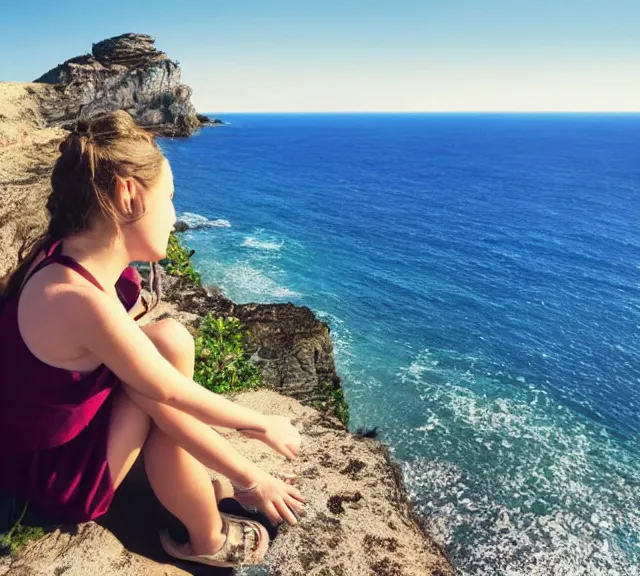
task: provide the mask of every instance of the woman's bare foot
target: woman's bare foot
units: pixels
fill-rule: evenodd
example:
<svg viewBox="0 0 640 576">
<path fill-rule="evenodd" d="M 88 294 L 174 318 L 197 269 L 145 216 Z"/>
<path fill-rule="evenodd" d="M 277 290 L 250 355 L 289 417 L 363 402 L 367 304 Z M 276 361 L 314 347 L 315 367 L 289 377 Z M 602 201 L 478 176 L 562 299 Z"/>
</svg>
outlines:
<svg viewBox="0 0 640 576">
<path fill-rule="evenodd" d="M 187 543 L 183 545 L 185 548 L 184 553 L 187 555 L 200 555 L 207 554 L 209 555 L 217 553 L 224 546 L 226 539 L 226 535 L 221 532 L 218 534 L 214 534 L 207 538 L 197 537 L 193 537 Z"/>
</svg>

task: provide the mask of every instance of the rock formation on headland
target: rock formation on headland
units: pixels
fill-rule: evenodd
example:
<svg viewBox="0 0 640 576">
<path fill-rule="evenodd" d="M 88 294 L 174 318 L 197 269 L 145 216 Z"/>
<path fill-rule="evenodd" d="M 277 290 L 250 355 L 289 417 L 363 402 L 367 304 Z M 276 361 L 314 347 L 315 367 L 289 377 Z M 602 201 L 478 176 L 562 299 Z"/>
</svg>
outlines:
<svg viewBox="0 0 640 576">
<path fill-rule="evenodd" d="M 39 77 L 34 82 L 55 85 L 56 90 L 38 94 L 42 115 L 48 123 L 65 126 L 74 122 L 79 117 L 88 117 L 103 111 L 122 109 L 130 113 L 138 123 L 163 135 L 187 136 L 202 124 L 191 102 L 191 88 L 181 83 L 181 72 L 179 64 L 154 47 L 155 39 L 148 35 L 128 33 L 93 44 L 91 53 L 71 58 Z"/>
<path fill-rule="evenodd" d="M 288 304 L 235 304 L 214 290 L 192 285 L 167 277 L 164 304 L 153 313 L 170 315 L 191 326 L 208 312 L 239 317 L 247 330 L 247 350 L 261 368 L 263 384 L 280 392 L 261 390 L 242 394 L 235 400 L 263 411 L 290 416 L 302 432 L 304 451 L 295 462 L 287 462 L 258 443 L 230 433 L 229 440 L 270 473 L 296 473 L 309 504 L 297 527 L 280 530 L 266 561 L 265 571 L 252 573 L 286 576 L 451 576 L 453 570 L 437 547 L 419 528 L 406 498 L 397 467 L 391 463 L 384 447 L 374 440 L 351 435 L 338 420 L 301 403 L 313 403 L 341 389 L 334 363 L 332 342 L 327 324 L 318 321 L 309 309 Z M 0 277 L 13 268 L 28 245 L 45 230 L 47 223 L 45 204 L 50 189 L 49 178 L 59 142 L 67 133 L 63 128 L 81 99 L 85 111 L 116 108 L 102 92 L 94 92 L 96 101 L 82 100 L 82 75 L 89 72 L 67 62 L 46 75 L 65 81 L 58 84 L 36 83 L 0 83 Z M 28 545 L 18 557 L 0 557 L 0 576 L 90 575 L 117 576 L 174 576 L 192 574 L 230 574 L 199 565 L 173 562 L 161 551 L 156 533 L 162 518 L 142 474 L 132 473 L 118 492 L 111 512 L 99 522 L 57 530 Z M 94 46 L 95 74 L 86 78 L 92 90 L 97 90 L 96 77 L 127 79 L 130 66 L 143 65 L 153 72 L 167 58 L 155 53 L 152 44 L 141 42 L 148 54 L 135 56 L 110 40 Z M 121 76 L 112 75 L 111 66 L 122 67 Z M 7 530 L 0 512 L 0 532 Z M 119 97 L 118 82 L 109 85 Z M 138 121 L 149 108 L 142 106 Z"/>
</svg>

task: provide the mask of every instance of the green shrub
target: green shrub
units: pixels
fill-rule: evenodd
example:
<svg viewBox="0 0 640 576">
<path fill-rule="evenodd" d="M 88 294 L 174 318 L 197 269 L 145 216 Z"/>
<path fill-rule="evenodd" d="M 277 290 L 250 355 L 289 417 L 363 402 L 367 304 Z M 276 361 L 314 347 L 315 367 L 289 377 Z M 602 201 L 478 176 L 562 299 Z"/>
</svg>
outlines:
<svg viewBox="0 0 640 576">
<path fill-rule="evenodd" d="M 258 369 L 246 358 L 244 346 L 244 337 L 240 321 L 236 318 L 217 318 L 210 312 L 203 320 L 195 340 L 195 363 L 194 380 L 208 389 L 218 393 L 231 392 L 258 386 L 260 382 Z"/>
<path fill-rule="evenodd" d="M 200 274 L 194 268 L 190 260 L 195 251 L 188 251 L 185 247 L 181 245 L 176 235 L 173 232 L 170 236 L 167 252 L 167 257 L 161 262 L 168 274 L 179 277 L 186 278 L 198 285 L 202 284 Z"/>
<path fill-rule="evenodd" d="M 349 420 L 349 408 L 345 398 L 343 389 L 335 387 L 331 381 L 325 383 L 322 389 L 322 397 L 314 399 L 309 403 L 312 407 L 321 412 L 330 414 L 338 418 L 344 426 L 348 428 Z"/>
<path fill-rule="evenodd" d="M 348 428 L 349 420 L 349 409 L 345 398 L 343 388 L 336 389 L 330 384 L 328 384 L 325 389 L 326 393 L 330 396 L 333 402 L 333 408 L 335 416 Z"/>
<path fill-rule="evenodd" d="M 17 555 L 27 542 L 39 539 L 44 536 L 44 531 L 42 527 L 35 527 L 25 526 L 17 524 L 12 527 L 11 531 L 5 534 L 0 534 L 0 554 L 9 554 L 13 556 Z"/>
<path fill-rule="evenodd" d="M 45 533 L 43 528 L 39 526 L 25 526 L 21 524 L 27 509 L 27 505 L 25 505 L 19 519 L 16 521 L 8 532 L 0 534 L 0 555 L 5 555 L 10 554 L 13 556 L 17 555 L 27 542 L 39 539 L 44 536 Z"/>
</svg>

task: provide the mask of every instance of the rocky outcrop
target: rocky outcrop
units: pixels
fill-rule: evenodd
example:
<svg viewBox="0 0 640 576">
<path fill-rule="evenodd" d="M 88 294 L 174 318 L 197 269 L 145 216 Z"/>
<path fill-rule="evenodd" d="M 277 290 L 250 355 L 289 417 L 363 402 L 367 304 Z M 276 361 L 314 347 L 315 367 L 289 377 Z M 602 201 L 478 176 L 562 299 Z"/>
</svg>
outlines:
<svg viewBox="0 0 640 576">
<path fill-rule="evenodd" d="M 218 316 L 234 316 L 241 321 L 245 329 L 246 349 L 253 362 L 260 366 L 262 384 L 304 402 L 326 402 L 328 409 L 332 408 L 331 391 L 340 391 L 340 379 L 336 372 L 329 326 L 318 320 L 309 308 L 288 304 L 235 304 L 216 289 L 197 286 L 184 279 L 163 275 L 163 302 L 150 318 L 162 315 L 174 316 L 187 325 L 195 326 L 209 311 Z"/>
<path fill-rule="evenodd" d="M 154 47 L 155 40 L 150 35 L 130 33 L 104 40 L 93 45 L 91 53 L 69 59 L 38 78 L 35 82 L 55 85 L 56 90 L 51 92 L 38 92 L 34 94 L 39 100 L 42 115 L 49 124 L 67 126 L 74 123 L 78 118 L 89 117 L 101 112 L 116 109 L 123 109 L 130 113 L 139 124 L 164 135 L 177 136 L 189 136 L 201 123 L 191 102 L 191 88 L 181 83 L 181 72 L 179 64 Z"/>
<path fill-rule="evenodd" d="M 58 153 L 58 145 L 65 132 L 58 128 L 47 128 L 32 92 L 44 93 L 51 90 L 51 86 L 0 83 L 0 248 L 0 278 L 13 268 L 35 240 L 39 238 L 48 226 L 48 214 L 45 208 L 50 189 L 51 170 Z"/>
<path fill-rule="evenodd" d="M 185 214 L 179 219 L 178 219 L 174 225 L 174 231 L 180 233 L 189 230 L 193 230 L 211 228 L 230 227 L 228 220 L 222 219 L 217 219 L 211 220 L 196 214 L 189 214 L 187 218 Z"/>
<path fill-rule="evenodd" d="M 202 125 L 220 126 L 226 124 L 221 119 L 215 118 L 211 118 L 205 115 L 201 114 L 197 114 L 196 116 Z"/>
<path fill-rule="evenodd" d="M 272 543 L 262 570 L 250 574 L 274 576 L 452 576 L 453 570 L 441 551 L 421 531 L 411 512 L 397 467 L 389 461 L 386 451 L 378 442 L 349 434 L 338 422 L 275 392 L 263 390 L 239 395 L 234 400 L 241 404 L 267 413 L 287 415 L 292 418 L 302 435 L 302 455 L 293 462 L 288 462 L 262 444 L 228 431 L 221 431 L 236 448 L 267 471 L 276 475 L 295 475 L 306 500 L 305 510 L 296 527 L 282 527 Z M 160 549 L 158 530 L 174 523 L 158 505 L 150 491 L 141 466 L 137 466 L 116 494 L 116 499 L 107 516 L 94 523 L 59 529 L 30 545 L 16 558 L 0 559 L 0 576 L 48 576 L 55 574 L 78 576 L 101 574 L 108 576 L 143 576 L 230 575 L 232 571 L 173 561 Z"/>
</svg>

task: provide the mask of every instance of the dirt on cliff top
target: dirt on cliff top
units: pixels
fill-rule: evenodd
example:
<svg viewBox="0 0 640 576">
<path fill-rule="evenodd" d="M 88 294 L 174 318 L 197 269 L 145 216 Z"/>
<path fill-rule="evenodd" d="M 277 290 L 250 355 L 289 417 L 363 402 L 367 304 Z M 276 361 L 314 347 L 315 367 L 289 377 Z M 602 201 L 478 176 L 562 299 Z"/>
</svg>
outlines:
<svg viewBox="0 0 640 576">
<path fill-rule="evenodd" d="M 14 268 L 20 256 L 24 254 L 25 249 L 45 231 L 48 223 L 48 217 L 45 207 L 50 188 L 51 170 L 58 154 L 58 146 L 65 133 L 61 128 L 47 128 L 39 112 L 37 101 L 37 95 L 55 88 L 44 85 L 0 82 L 0 247 L 0 278 Z"/>
<path fill-rule="evenodd" d="M 0 153 L 4 154 L 6 150 L 17 145 L 31 144 L 35 142 L 41 142 L 61 138 L 64 132 L 58 128 L 47 128 L 39 113 L 37 100 L 35 96 L 55 89 L 51 86 L 33 83 L 0 82 Z M 3 163 L 2 170 L 7 168 Z"/>
<path fill-rule="evenodd" d="M 241 570 L 238 574 L 267 574 L 274 576 L 450 576 L 454 571 L 437 546 L 422 532 L 412 516 L 395 467 L 389 463 L 385 449 L 377 441 L 352 435 L 336 420 L 325 416 L 293 399 L 268 390 L 242 393 L 234 398 L 237 403 L 265 412 L 290 416 L 301 431 L 303 442 L 302 455 L 291 463 L 256 441 L 247 439 L 234 432 L 222 431 L 237 449 L 270 473 L 298 475 L 300 487 L 307 501 L 304 514 L 296 527 L 283 527 L 273 541 L 264 567 Z M 144 481 L 127 478 L 106 520 L 51 533 L 29 546 L 18 558 L 0 560 L 0 576 L 41 576 L 55 574 L 70 576 L 115 576 L 154 575 L 174 576 L 190 574 L 215 576 L 229 573 L 200 565 L 171 561 L 162 551 L 158 542 L 156 519 Z"/>
</svg>

